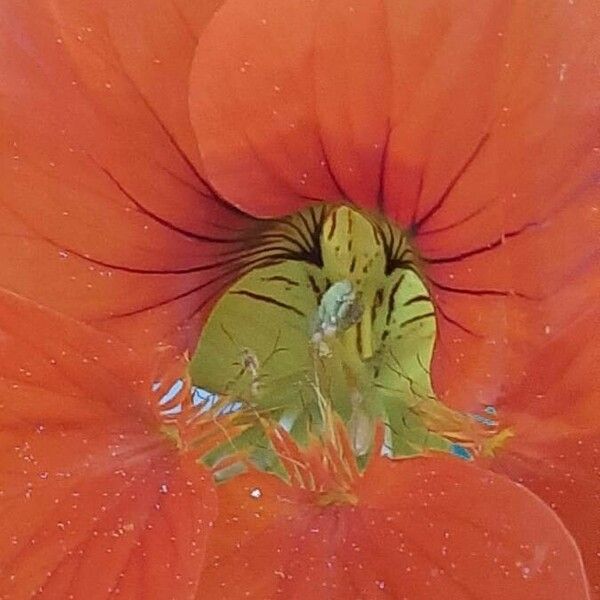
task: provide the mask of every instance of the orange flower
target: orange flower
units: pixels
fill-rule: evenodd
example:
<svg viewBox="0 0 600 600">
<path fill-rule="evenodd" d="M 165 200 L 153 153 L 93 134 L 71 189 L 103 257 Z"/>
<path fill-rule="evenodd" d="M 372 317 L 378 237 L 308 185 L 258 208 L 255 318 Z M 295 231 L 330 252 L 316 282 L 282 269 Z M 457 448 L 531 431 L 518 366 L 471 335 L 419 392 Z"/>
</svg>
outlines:
<svg viewBox="0 0 600 600">
<path fill-rule="evenodd" d="M 553 506 L 579 541 L 593 585 L 598 586 L 597 540 L 588 530 L 597 526 L 597 390 L 591 389 L 598 347 L 589 319 L 572 322 L 600 293 L 598 183 L 600 15 L 596 0 L 522 0 L 366 2 L 289 0 L 228 0 L 207 26 L 220 2 L 27 0 L 0 6 L 0 52 L 2 129 L 0 285 L 98 328 L 138 349 L 172 346 L 177 352 L 193 347 L 211 303 L 241 274 L 282 257 L 268 217 L 280 217 L 314 202 L 348 203 L 385 217 L 406 232 L 435 308 L 438 326 L 433 368 L 434 390 L 448 405 L 472 410 L 495 404 L 516 435 L 491 462 L 491 468 L 522 481 Z M 155 411 L 130 381 L 149 378 L 147 368 L 127 349 L 56 314 L 3 292 L 0 319 L 4 333 L 0 370 L 8 390 L 0 418 L 7 451 L 0 457 L 2 501 L 1 592 L 14 598 L 38 590 L 57 598 L 94 589 L 119 589 L 156 597 L 192 594 L 197 584 L 206 529 L 192 526 L 214 512 L 210 486 L 190 456 L 181 456 L 161 437 Z M 376 457 L 364 477 L 354 473 L 344 493 L 310 484 L 291 486 L 255 471 L 221 488 L 223 510 L 207 573 L 208 597 L 220 597 L 223 583 L 241 581 L 240 591 L 263 597 L 293 591 L 317 598 L 323 585 L 383 598 L 400 572 L 409 592 L 426 596 L 430 577 L 443 578 L 447 596 L 586 597 L 578 552 L 557 518 L 532 495 L 496 475 L 446 458 L 393 462 Z M 331 551 L 310 523 L 322 532 L 346 526 L 348 544 L 333 548 L 353 572 L 334 581 L 325 575 Z M 398 532 L 396 554 L 377 544 L 377 534 L 389 527 Z M 432 534 L 440 563 L 419 552 Z M 309 567 L 292 550 L 305 541 Z M 239 531 L 263 543 L 245 546 Z M 562 411 L 565 394 L 578 401 Z M 242 511 L 257 501 L 257 515 Z M 466 525 L 455 530 L 443 518 Z M 501 553 L 511 564 L 492 562 Z M 581 497 L 589 509 L 581 520 Z"/>
<path fill-rule="evenodd" d="M 196 463 L 192 454 L 182 453 L 159 431 L 158 394 L 151 394 L 147 366 L 134 354 L 113 339 L 2 290 L 0 297 L 0 530 L 0 598 L 60 598 L 109 597 L 193 598 L 198 584 L 207 536 L 217 510 L 212 478 Z"/>
<path fill-rule="evenodd" d="M 428 599 L 441 594 L 449 600 L 478 599 L 552 600 L 561 597 L 588 599 L 587 586 L 577 548 L 558 518 L 531 493 L 504 478 L 451 458 L 423 458 L 394 461 L 380 456 L 374 458 L 361 477 L 349 453 L 315 443 L 307 452 L 300 451 L 286 434 L 276 430 L 272 435 L 290 475 L 291 485 L 274 476 L 253 471 L 219 487 L 220 512 L 209 545 L 200 598 L 240 599 L 244 598 L 371 599 Z"/>
</svg>

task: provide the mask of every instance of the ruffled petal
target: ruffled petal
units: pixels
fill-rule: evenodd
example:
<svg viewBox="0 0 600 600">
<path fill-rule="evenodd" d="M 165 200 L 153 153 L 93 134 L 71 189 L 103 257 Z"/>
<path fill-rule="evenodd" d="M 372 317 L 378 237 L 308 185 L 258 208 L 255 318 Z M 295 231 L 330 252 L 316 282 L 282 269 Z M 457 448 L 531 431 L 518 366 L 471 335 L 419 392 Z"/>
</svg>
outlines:
<svg viewBox="0 0 600 600">
<path fill-rule="evenodd" d="M 428 599 L 441 592 L 449 600 L 506 598 L 551 600 L 558 597 L 588 598 L 581 560 L 574 542 L 555 515 L 532 494 L 503 478 L 452 459 L 427 458 L 399 461 L 377 460 L 359 484 L 355 504 L 318 504 L 313 493 L 290 486 L 272 476 L 252 472 L 219 488 L 220 513 L 209 545 L 203 583 L 206 596 L 231 600 L 238 598 L 326 598 L 399 598 Z"/>
<path fill-rule="evenodd" d="M 10 598 L 50 597 L 54 598 L 83 597 L 103 598 L 119 594 L 124 597 L 193 598 L 198 585 L 206 539 L 216 509 L 211 477 L 189 456 L 179 456 L 175 446 L 159 433 L 150 392 L 151 380 L 134 354 L 107 336 L 4 291 L 0 295 L 0 532 L 0 596 Z"/>
<path fill-rule="evenodd" d="M 222 254 L 240 249 L 240 238 L 250 221 L 211 190 L 201 174 L 198 153 L 187 111 L 187 77 L 198 32 L 220 2 L 202 2 L 199 8 L 189 2 L 78 2 L 77 1 L 9 3 L 0 9 L 2 151 L 0 221 L 0 284 L 28 297 L 100 327 L 112 329 L 131 342 L 145 343 L 176 338 L 184 345 L 197 336 L 197 322 L 188 335 L 180 330 L 199 318 L 234 269 Z"/>
</svg>

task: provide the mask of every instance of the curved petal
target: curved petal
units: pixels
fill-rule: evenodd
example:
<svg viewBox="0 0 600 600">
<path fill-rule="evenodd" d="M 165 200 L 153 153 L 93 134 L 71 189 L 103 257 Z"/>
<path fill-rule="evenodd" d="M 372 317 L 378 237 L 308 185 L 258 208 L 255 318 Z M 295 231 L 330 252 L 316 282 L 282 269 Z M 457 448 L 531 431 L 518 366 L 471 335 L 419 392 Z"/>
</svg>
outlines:
<svg viewBox="0 0 600 600">
<path fill-rule="evenodd" d="M 197 149 L 189 122 L 187 102 L 187 78 L 198 31 L 220 2 L 191 3 L 184 0 L 169 2 L 89 2 L 46 1 L 5 4 L 0 10 L 2 160 L 0 174 L 3 192 L 0 204 L 0 284 L 28 297 L 100 327 L 112 329 L 131 342 L 144 343 L 184 336 L 179 330 L 201 314 L 212 297 L 222 289 L 226 268 L 222 254 L 240 249 L 240 236 L 251 222 L 212 191 L 201 175 Z"/>
<path fill-rule="evenodd" d="M 536 494 L 555 510 L 575 539 L 581 552 L 594 598 L 600 598 L 600 470 L 600 433 L 585 432 L 564 434 L 551 441 L 528 443 L 526 439 L 508 442 L 506 449 L 493 460 L 491 467 L 494 471 L 507 475 Z"/>
<path fill-rule="evenodd" d="M 286 4 L 284 12 L 275 1 L 262 2 L 258 8 L 253 1 L 237 0 L 225 4 L 201 36 L 192 70 L 190 97 L 191 116 L 207 172 L 216 186 L 246 210 L 261 215 L 281 214 L 303 205 L 307 199 L 346 200 L 373 208 L 379 200 L 387 141 L 390 131 L 391 84 L 388 41 L 385 36 L 386 9 L 380 1 L 349 6 L 347 2 L 335 0 L 317 4 L 295 0 Z"/>
<path fill-rule="evenodd" d="M 410 233 L 437 308 L 439 336 L 433 373 L 438 394 L 454 405 L 469 409 L 496 401 L 528 356 L 545 343 L 544 330 L 574 316 L 599 288 L 586 280 L 592 270 L 598 280 L 600 225 L 598 171 L 600 156 L 596 132 L 600 123 L 600 97 L 597 81 L 597 60 L 600 52 L 598 6 L 593 0 L 577 2 L 487 0 L 476 5 L 463 0 L 353 3 L 341 0 L 312 3 L 294 0 L 283 11 L 278 1 L 228 0 L 202 34 L 192 68 L 190 95 L 191 116 L 208 177 L 222 193 L 250 212 L 262 216 L 290 212 L 310 199 L 351 201 L 369 210 L 380 210 Z M 567 286 L 577 288 L 579 299 L 555 311 L 545 301 Z"/>
<path fill-rule="evenodd" d="M 6 292 L 0 295 L 0 536 L 0 596 L 13 598 L 48 597 L 59 598 L 78 597 L 104 598 L 119 593 L 124 597 L 193 598 L 198 584 L 206 539 L 216 508 L 212 480 L 189 455 L 180 457 L 176 449 L 159 432 L 148 390 L 151 383 L 139 358 L 106 336 Z"/>
<path fill-rule="evenodd" d="M 482 598 L 492 600 L 505 598 L 550 600 L 563 595 L 570 598 L 589 598 L 578 549 L 556 516 L 533 495 L 503 478 L 452 459 L 427 458 L 396 461 L 381 459 L 369 467 L 357 491 L 358 499 L 354 505 L 318 504 L 314 494 L 290 486 L 272 476 L 252 472 L 219 488 L 220 513 L 207 552 L 207 566 L 203 576 L 203 589 L 209 596 L 232 600 L 238 598 L 365 598 L 399 598 L 428 599 L 440 592 L 450 600 Z"/>
<path fill-rule="evenodd" d="M 600 357 L 600 345 L 597 340 L 600 315 L 594 306 L 592 314 L 584 314 L 572 325 L 567 334 L 556 337 L 551 345 L 527 370 L 527 378 L 521 386 L 499 403 L 499 419 L 511 428 L 514 434 L 489 462 L 493 470 L 505 474 L 534 492 L 554 509 L 574 536 L 581 551 L 593 591 L 600 598 L 600 406 L 600 392 L 594 376 Z"/>
</svg>

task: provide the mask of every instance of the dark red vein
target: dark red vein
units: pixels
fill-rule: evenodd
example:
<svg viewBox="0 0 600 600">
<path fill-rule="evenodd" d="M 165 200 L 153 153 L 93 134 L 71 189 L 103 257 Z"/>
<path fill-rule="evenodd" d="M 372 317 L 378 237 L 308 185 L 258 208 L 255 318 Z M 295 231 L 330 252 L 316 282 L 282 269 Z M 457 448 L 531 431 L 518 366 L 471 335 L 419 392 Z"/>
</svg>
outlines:
<svg viewBox="0 0 600 600">
<path fill-rule="evenodd" d="M 440 197 L 428 211 L 420 218 L 412 223 L 410 227 L 410 231 L 412 235 L 418 235 L 421 228 L 430 218 L 434 216 L 443 205 L 464 175 L 472 165 L 490 138 L 490 133 L 485 133 L 478 142 L 474 150 L 462 167 L 451 180 L 446 188 Z"/>
</svg>

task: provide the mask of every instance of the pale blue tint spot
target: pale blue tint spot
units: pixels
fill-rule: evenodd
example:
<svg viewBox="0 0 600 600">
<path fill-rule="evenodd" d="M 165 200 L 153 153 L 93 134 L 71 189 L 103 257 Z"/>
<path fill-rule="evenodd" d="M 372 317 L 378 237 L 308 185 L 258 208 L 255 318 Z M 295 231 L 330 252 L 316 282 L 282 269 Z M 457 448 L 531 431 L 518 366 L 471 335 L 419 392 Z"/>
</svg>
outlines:
<svg viewBox="0 0 600 600">
<path fill-rule="evenodd" d="M 192 387 L 192 391 L 193 401 L 194 405 L 200 405 L 208 401 L 214 401 L 214 399 L 218 397 L 215 393 L 209 391 L 198 387 Z"/>
<path fill-rule="evenodd" d="M 393 458 L 394 456 L 393 447 L 388 444 L 383 444 L 382 448 L 381 449 L 381 456 L 384 456 L 389 458 Z"/>
<path fill-rule="evenodd" d="M 280 418 L 279 423 L 286 431 L 290 432 L 297 418 L 297 413 L 286 413 Z"/>
<path fill-rule="evenodd" d="M 201 388 L 193 387 L 192 390 L 192 401 L 193 405 L 200 408 L 199 414 L 205 413 L 215 407 L 219 401 L 219 395 Z M 238 401 L 234 401 L 225 405 L 217 412 L 217 416 L 225 416 L 240 411 L 244 405 Z"/>
<path fill-rule="evenodd" d="M 497 422 L 493 419 L 480 415 L 472 413 L 468 415 L 476 421 L 484 425 L 489 427 L 493 427 L 497 426 Z"/>
<path fill-rule="evenodd" d="M 160 399 L 159 404 L 163 405 L 167 403 L 177 396 L 180 393 L 184 386 L 184 381 L 180 379 L 175 382 L 169 389 Z M 160 382 L 159 385 L 160 388 Z"/>
<path fill-rule="evenodd" d="M 489 415 L 496 415 L 497 413 L 497 411 L 495 407 L 490 405 L 485 407 L 484 412 Z"/>
<path fill-rule="evenodd" d="M 194 406 L 203 406 L 203 408 L 206 404 L 208 408 L 212 407 L 218 399 L 218 395 L 198 387 L 192 387 L 191 394 L 192 392 L 192 402 Z"/>
<path fill-rule="evenodd" d="M 464 460 L 470 460 L 473 458 L 472 454 L 468 449 L 463 446 L 455 443 L 450 446 L 450 452 L 455 456 Z"/>
<path fill-rule="evenodd" d="M 192 390 L 192 402 L 193 406 L 200 408 L 199 414 L 203 414 L 213 408 L 217 403 L 219 399 L 218 395 L 208 391 L 201 388 L 193 387 Z"/>
<path fill-rule="evenodd" d="M 223 416 L 231 414 L 237 412 L 242 408 L 243 404 L 240 402 L 234 402 L 224 406 L 219 412 L 218 415 Z"/>
<path fill-rule="evenodd" d="M 157 391 L 162 386 L 162 382 L 161 381 L 157 381 L 152 384 L 151 388 L 153 392 Z"/>
</svg>

